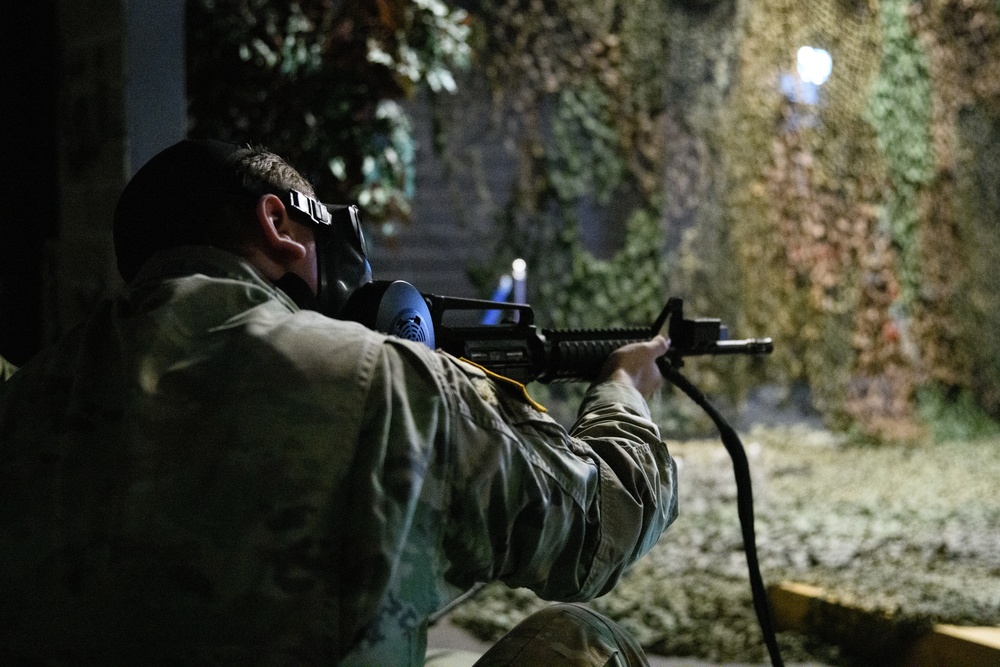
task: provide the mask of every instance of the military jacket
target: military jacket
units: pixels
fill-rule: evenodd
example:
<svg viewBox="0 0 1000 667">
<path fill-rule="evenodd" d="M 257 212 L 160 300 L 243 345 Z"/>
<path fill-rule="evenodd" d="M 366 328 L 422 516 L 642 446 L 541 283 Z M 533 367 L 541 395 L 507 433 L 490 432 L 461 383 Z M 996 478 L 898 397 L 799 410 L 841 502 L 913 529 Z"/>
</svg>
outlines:
<svg viewBox="0 0 1000 667">
<path fill-rule="evenodd" d="M 22 367 L 0 390 L 0 653 L 72 664 L 285 664 L 418 665 L 425 657 L 426 617 L 477 583 L 498 580 L 554 600 L 587 600 L 610 590 L 626 567 L 651 547 L 676 515 L 675 467 L 639 393 L 613 381 L 591 386 L 570 432 L 531 405 L 518 389 L 442 352 L 299 308 L 243 259 L 213 248 L 182 248 L 155 255 L 123 295 L 107 301 L 59 344 Z"/>
<path fill-rule="evenodd" d="M 17 371 L 18 368 L 1 356 L 0 357 L 0 386 Z"/>
</svg>

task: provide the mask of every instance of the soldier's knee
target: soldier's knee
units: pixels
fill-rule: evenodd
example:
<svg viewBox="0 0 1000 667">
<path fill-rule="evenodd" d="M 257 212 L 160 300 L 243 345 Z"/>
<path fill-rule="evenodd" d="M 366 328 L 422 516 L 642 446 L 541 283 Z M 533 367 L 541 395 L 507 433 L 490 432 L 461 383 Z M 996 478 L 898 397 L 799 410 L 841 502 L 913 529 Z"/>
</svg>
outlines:
<svg viewBox="0 0 1000 667">
<path fill-rule="evenodd" d="M 476 663 L 476 667 L 490 667 L 526 665 L 541 665 L 588 666 L 619 665 L 623 667 L 634 667 L 648 665 L 641 646 L 622 626 L 584 605 L 573 603 L 556 603 L 548 606 L 529 616 L 503 637 Z"/>
</svg>

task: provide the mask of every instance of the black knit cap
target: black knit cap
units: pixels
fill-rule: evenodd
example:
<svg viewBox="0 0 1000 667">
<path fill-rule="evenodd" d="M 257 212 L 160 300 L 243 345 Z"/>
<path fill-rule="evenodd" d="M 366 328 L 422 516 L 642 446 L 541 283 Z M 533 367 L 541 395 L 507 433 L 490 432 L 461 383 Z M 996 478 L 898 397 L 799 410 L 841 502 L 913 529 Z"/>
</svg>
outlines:
<svg viewBox="0 0 1000 667">
<path fill-rule="evenodd" d="M 177 246 L 204 244 L 209 240 L 212 220 L 243 186 L 235 165 L 236 159 L 249 150 L 233 144 L 216 141 L 183 140 L 157 154 L 137 172 L 124 189 L 115 210 L 113 224 L 114 243 L 119 273 L 129 283 L 146 261 L 156 252 Z"/>
</svg>

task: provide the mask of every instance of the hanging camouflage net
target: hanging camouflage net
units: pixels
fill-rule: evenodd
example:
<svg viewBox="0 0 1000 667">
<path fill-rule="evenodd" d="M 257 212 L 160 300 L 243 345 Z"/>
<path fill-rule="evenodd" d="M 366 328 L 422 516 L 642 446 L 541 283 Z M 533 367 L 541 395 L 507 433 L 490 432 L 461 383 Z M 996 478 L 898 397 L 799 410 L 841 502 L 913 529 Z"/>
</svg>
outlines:
<svg viewBox="0 0 1000 667">
<path fill-rule="evenodd" d="M 736 401 L 756 382 L 806 386 L 829 424 L 880 439 L 913 439 L 925 430 L 920 408 L 931 395 L 978 405 L 1000 416 L 1000 286 L 993 269 L 1000 257 L 993 226 L 1000 212 L 1000 172 L 993 157 L 1000 143 L 1000 23 L 995 0 L 820 0 L 816 2 L 723 0 L 657 2 L 504 0 L 486 4 L 479 52 L 494 96 L 519 157 L 518 176 L 498 219 L 501 239 L 497 255 L 525 255 L 536 268 L 535 284 L 548 287 L 531 295 L 560 324 L 601 325 L 648 316 L 631 296 L 665 291 L 684 297 L 695 314 L 720 316 L 741 333 L 775 337 L 776 352 L 764 365 L 736 359 L 689 368 L 696 381 L 711 393 L 729 392 Z M 581 227 L 584 211 L 621 240 L 614 255 L 596 258 L 588 251 Z M 830 54 L 829 79 L 811 84 L 796 69 L 800 46 Z"/>
<path fill-rule="evenodd" d="M 740 65 L 741 80 L 730 102 L 732 132 L 725 141 L 730 180 L 729 210 L 735 250 L 745 277 L 745 317 L 751 328 L 767 325 L 784 346 L 775 359 L 788 381 L 804 381 L 812 387 L 817 404 L 835 424 L 858 426 L 862 432 L 881 438 L 913 438 L 921 432 L 916 409 L 918 388 L 941 384 L 953 390 L 973 387 L 969 355 L 980 349 L 962 342 L 977 327 L 961 313 L 975 282 L 990 278 L 972 273 L 968 255 L 981 256 L 985 251 L 960 229 L 956 216 L 963 199 L 956 194 L 954 150 L 959 107 L 995 96 L 985 74 L 996 50 L 996 11 L 983 2 L 954 3 L 962 9 L 913 6 L 900 0 L 877 3 L 832 0 L 806 4 L 778 1 L 754 4 L 748 15 Z M 804 85 L 794 73 L 795 48 L 806 45 L 826 48 L 833 60 L 831 74 L 813 102 L 788 84 Z M 994 370 L 992 379 L 980 381 L 976 390 L 984 400 L 998 379 Z M 952 65 L 956 50 L 976 60 L 979 67 Z M 967 205 L 984 198 L 966 189 Z M 915 26 L 926 25 L 919 40 Z M 947 30 L 969 35 L 964 41 Z"/>
</svg>

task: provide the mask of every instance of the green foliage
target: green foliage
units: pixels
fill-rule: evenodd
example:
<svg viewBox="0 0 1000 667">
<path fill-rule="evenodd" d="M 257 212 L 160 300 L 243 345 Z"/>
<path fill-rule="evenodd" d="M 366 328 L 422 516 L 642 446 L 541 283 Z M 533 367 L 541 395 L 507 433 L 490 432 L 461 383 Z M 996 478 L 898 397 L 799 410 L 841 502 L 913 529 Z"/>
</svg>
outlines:
<svg viewBox="0 0 1000 667">
<path fill-rule="evenodd" d="M 1000 324 L 1000 245 L 997 241 L 997 222 L 1000 218 L 1000 164 L 996 159 L 1000 146 L 1000 117 L 979 110 L 963 114 L 959 120 L 959 133 L 965 154 L 971 157 L 959 165 L 958 181 L 960 185 L 958 217 L 963 245 L 962 263 L 972 280 L 966 280 L 957 294 L 963 337 L 961 345 L 969 354 L 973 371 L 970 389 L 976 394 L 977 402 L 996 418 L 1000 416 Z"/>
<path fill-rule="evenodd" d="M 639 326 L 653 322 L 664 303 L 665 264 L 661 250 L 662 244 L 658 218 L 648 211 L 638 210 L 630 218 L 625 234 L 625 247 L 610 260 L 600 260 L 593 257 L 573 238 L 567 244 L 568 270 L 552 276 L 551 280 L 545 282 L 541 292 L 543 302 L 551 305 L 552 326 L 563 328 L 597 328 L 613 326 Z"/>
<path fill-rule="evenodd" d="M 387 124 L 387 134 L 379 133 L 372 136 L 362 161 L 361 169 L 364 180 L 357 193 L 357 203 L 380 219 L 390 218 L 383 228 L 388 230 L 393 216 L 385 215 L 391 208 L 398 207 L 408 215 L 409 203 L 414 195 L 415 185 L 415 174 L 414 170 L 415 150 L 410 120 L 400 105 L 391 100 L 383 100 L 376 109 L 375 118 Z M 346 174 L 345 163 L 339 156 L 331 160 L 330 168 L 334 175 Z"/>
<path fill-rule="evenodd" d="M 451 9 L 443 0 L 411 0 L 404 12 L 405 22 L 402 26 L 397 26 L 394 34 L 384 43 L 377 39 L 368 39 L 369 61 L 387 66 L 412 85 L 425 82 L 433 92 L 455 92 L 458 88 L 451 70 L 455 67 L 468 67 L 471 50 L 468 41 L 470 33 L 465 10 Z M 394 40 L 395 51 L 390 49 Z"/>
<path fill-rule="evenodd" d="M 931 94 L 927 58 L 908 23 L 906 9 L 909 4 L 908 0 L 882 0 L 883 51 L 880 75 L 872 87 L 868 112 L 878 132 L 878 141 L 888 160 L 891 171 L 899 180 L 915 185 L 926 183 L 933 174 L 934 158 L 929 133 L 931 121 Z"/>
<path fill-rule="evenodd" d="M 510 138 L 517 142 L 520 169 L 502 213 L 498 217 L 494 267 L 507 266 L 513 257 L 524 257 L 531 268 L 531 300 L 550 327 L 600 327 L 649 323 L 663 306 L 665 281 L 658 167 L 661 157 L 656 118 L 662 109 L 667 59 L 665 12 L 663 5 L 652 0 L 584 2 L 561 0 L 546 5 L 525 0 L 495 0 L 480 4 L 478 15 L 482 29 L 478 50 L 496 102 L 516 111 Z M 600 259 L 587 250 L 583 234 L 596 231 L 599 236 L 611 237 L 609 230 L 620 230 L 619 241 L 601 249 L 616 252 L 610 259 Z M 488 267 L 477 266 L 472 273 L 488 274 Z"/>
<path fill-rule="evenodd" d="M 918 394 L 918 402 L 920 417 L 927 423 L 935 442 L 956 441 L 968 441 L 1000 435 L 1000 424 L 985 412 L 969 391 L 949 392 L 940 387 L 932 386 L 922 389 Z"/>
<path fill-rule="evenodd" d="M 555 193 L 559 200 L 569 202 L 590 195 L 600 204 L 607 204 L 626 176 L 621 144 L 614 123 L 614 110 L 606 91 L 591 82 L 578 90 L 570 88 L 559 91 L 552 127 L 552 156 L 550 160 L 550 175 Z"/>
<path fill-rule="evenodd" d="M 313 181 L 324 201 L 362 201 L 369 219 L 388 223 L 409 218 L 414 176 L 414 146 L 410 121 L 397 103 L 425 83 L 434 93 L 455 91 L 453 69 L 467 67 L 470 55 L 468 17 L 464 10 L 451 9 L 440 0 L 387 0 L 377 3 L 332 3 L 316 0 L 282 3 L 271 0 L 189 0 L 187 7 L 190 135 L 261 144 L 280 154 L 295 156 L 295 166 Z"/>
<path fill-rule="evenodd" d="M 917 189 L 933 177 L 934 158 L 930 132 L 932 113 L 930 80 L 926 55 L 909 26 L 907 16 L 908 0 L 882 0 L 883 52 L 880 76 L 873 85 L 867 112 L 877 132 L 879 145 L 888 162 L 893 188 L 886 204 L 884 222 L 900 250 L 902 303 L 907 304 L 912 302 L 919 287 L 919 213 L 917 209 Z"/>
</svg>

